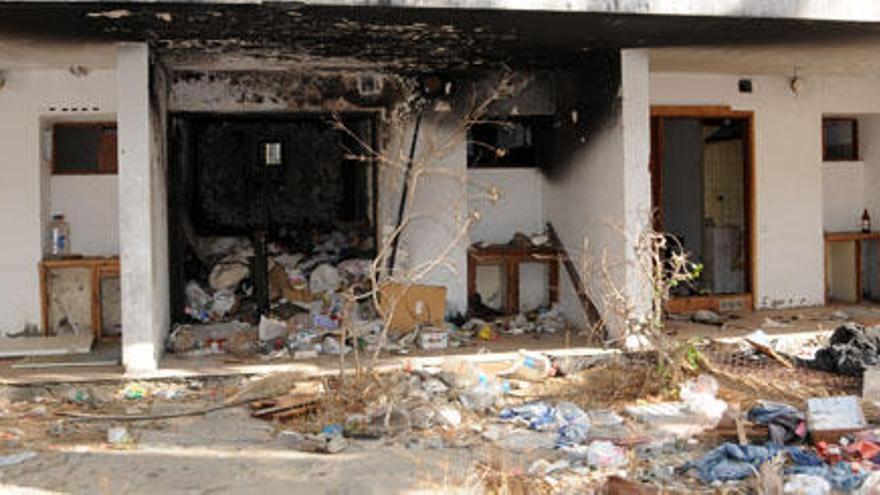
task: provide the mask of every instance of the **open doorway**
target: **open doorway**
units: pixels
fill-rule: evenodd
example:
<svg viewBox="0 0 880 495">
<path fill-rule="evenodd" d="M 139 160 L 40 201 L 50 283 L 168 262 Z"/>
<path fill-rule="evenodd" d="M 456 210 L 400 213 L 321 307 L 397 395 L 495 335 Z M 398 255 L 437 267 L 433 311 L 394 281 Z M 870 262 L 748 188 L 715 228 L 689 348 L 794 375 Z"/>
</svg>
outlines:
<svg viewBox="0 0 880 495">
<path fill-rule="evenodd" d="M 700 276 L 693 281 L 676 287 L 669 307 L 670 311 L 690 311 L 698 309 L 733 310 L 749 309 L 753 306 L 752 188 L 752 113 L 737 112 L 724 108 L 681 107 L 671 108 L 652 108 L 652 151 L 651 155 L 652 201 L 655 212 L 655 228 L 667 233 L 673 240 L 674 249 L 680 249 L 687 253 L 691 260 L 701 265 Z"/>
<path fill-rule="evenodd" d="M 333 294 L 344 277 L 375 255 L 376 176 L 373 165 L 357 160 L 359 143 L 374 143 L 374 115 L 367 113 L 342 114 L 338 123 L 331 116 L 322 114 L 174 114 L 169 129 L 169 256 L 172 320 L 176 323 L 241 322 L 256 325 L 265 314 L 287 320 L 294 314 L 304 313 L 303 320 L 310 318 L 308 310 L 318 299 L 316 293 Z M 345 127 L 351 134 L 339 130 L 338 124 Z"/>
</svg>

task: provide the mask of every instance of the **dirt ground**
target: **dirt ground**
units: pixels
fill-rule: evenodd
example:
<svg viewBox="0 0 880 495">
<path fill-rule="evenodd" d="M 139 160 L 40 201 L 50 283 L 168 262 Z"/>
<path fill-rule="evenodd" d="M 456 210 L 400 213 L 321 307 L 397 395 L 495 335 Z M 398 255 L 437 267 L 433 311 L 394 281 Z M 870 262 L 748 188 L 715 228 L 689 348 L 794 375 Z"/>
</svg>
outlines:
<svg viewBox="0 0 880 495">
<path fill-rule="evenodd" d="M 65 445 L 55 446 L 35 459 L 13 467 L 0 468 L 0 488 L 27 487 L 72 494 L 229 494 L 240 493 L 285 494 L 293 493 L 336 494 L 447 493 L 454 488 L 444 482 L 453 466 L 466 464 L 461 460 L 469 451 L 457 449 L 408 449 L 404 446 L 384 444 L 381 440 L 355 441 L 341 454 L 325 455 L 297 452 L 279 441 L 271 424 L 252 417 L 242 408 L 208 414 L 202 417 L 168 420 L 160 430 L 154 425 L 132 427 L 137 444 L 131 448 L 113 448 L 98 444 Z"/>
</svg>

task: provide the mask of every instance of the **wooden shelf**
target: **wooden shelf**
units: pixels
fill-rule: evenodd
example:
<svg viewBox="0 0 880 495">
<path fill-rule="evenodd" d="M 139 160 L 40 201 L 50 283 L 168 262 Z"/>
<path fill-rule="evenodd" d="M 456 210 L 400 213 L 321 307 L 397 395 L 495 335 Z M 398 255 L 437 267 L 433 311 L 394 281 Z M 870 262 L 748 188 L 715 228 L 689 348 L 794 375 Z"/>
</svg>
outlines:
<svg viewBox="0 0 880 495">
<path fill-rule="evenodd" d="M 39 268 L 41 300 L 41 315 L 43 334 L 50 335 L 49 315 L 50 295 L 50 284 L 49 275 L 52 270 L 78 268 L 90 270 L 91 300 L 90 315 L 91 327 L 96 339 L 102 338 L 103 327 L 101 297 L 101 279 L 119 276 L 119 257 L 67 257 L 65 258 L 50 258 L 42 260 L 39 264 Z"/>
<path fill-rule="evenodd" d="M 514 314 L 519 312 L 519 272 L 521 263 L 544 263 L 548 265 L 548 282 L 549 300 L 551 304 L 557 303 L 559 294 L 559 272 L 560 250 L 555 247 L 544 247 L 497 245 L 473 245 L 468 248 L 468 301 L 470 302 L 477 292 L 476 283 L 476 269 L 478 265 L 488 265 L 497 264 L 503 266 L 506 274 L 506 296 L 504 308 L 504 312 L 508 314 Z"/>
<path fill-rule="evenodd" d="M 850 232 L 825 232 L 824 237 L 826 242 L 846 242 L 866 240 L 880 240 L 880 231 L 874 231 L 865 233 L 860 231 L 852 231 Z"/>
</svg>

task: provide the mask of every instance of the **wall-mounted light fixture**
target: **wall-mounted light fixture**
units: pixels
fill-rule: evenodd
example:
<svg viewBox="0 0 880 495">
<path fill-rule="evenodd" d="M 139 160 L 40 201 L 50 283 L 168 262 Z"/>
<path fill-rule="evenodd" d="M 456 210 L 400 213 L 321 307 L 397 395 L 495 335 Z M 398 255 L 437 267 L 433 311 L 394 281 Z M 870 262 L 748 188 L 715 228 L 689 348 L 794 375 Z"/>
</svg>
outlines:
<svg viewBox="0 0 880 495">
<path fill-rule="evenodd" d="M 71 65 L 69 68 L 69 72 L 75 77 L 84 77 L 88 75 L 90 71 L 88 67 L 80 65 Z"/>
<path fill-rule="evenodd" d="M 805 85 L 804 80 L 798 76 L 797 71 L 797 66 L 794 66 L 793 70 L 793 74 L 789 82 L 790 89 L 795 97 L 798 97 L 803 90 Z"/>
<path fill-rule="evenodd" d="M 261 153 L 263 164 L 264 166 L 271 167 L 281 166 L 283 163 L 283 150 L 281 142 L 273 141 L 269 141 L 261 143 Z"/>
</svg>

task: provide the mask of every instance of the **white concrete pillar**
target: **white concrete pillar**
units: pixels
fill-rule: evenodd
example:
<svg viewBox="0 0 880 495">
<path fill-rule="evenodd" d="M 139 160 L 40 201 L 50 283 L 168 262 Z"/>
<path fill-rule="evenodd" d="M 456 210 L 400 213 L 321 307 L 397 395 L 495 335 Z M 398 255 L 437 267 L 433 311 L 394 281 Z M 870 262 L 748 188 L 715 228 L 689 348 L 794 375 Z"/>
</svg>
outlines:
<svg viewBox="0 0 880 495">
<path fill-rule="evenodd" d="M 157 368 L 169 322 L 167 245 L 163 245 L 167 223 L 165 216 L 165 179 L 162 169 L 163 157 L 159 155 L 165 137 L 156 133 L 155 127 L 159 119 L 151 105 L 149 47 L 143 43 L 120 43 L 117 50 L 117 117 L 118 131 L 120 252 L 122 312 L 122 359 L 127 371 L 135 373 L 150 372 Z"/>
<path fill-rule="evenodd" d="M 651 177 L 649 168 L 650 152 L 650 106 L 649 93 L 650 83 L 649 54 L 647 50 L 637 49 L 621 49 L 621 84 L 622 106 L 621 112 L 623 147 L 623 189 L 625 237 L 624 255 L 626 259 L 626 289 L 631 300 L 636 315 L 643 315 L 650 308 L 652 289 L 650 281 L 646 272 L 644 260 L 637 259 L 635 250 L 637 242 L 651 224 Z"/>
</svg>

